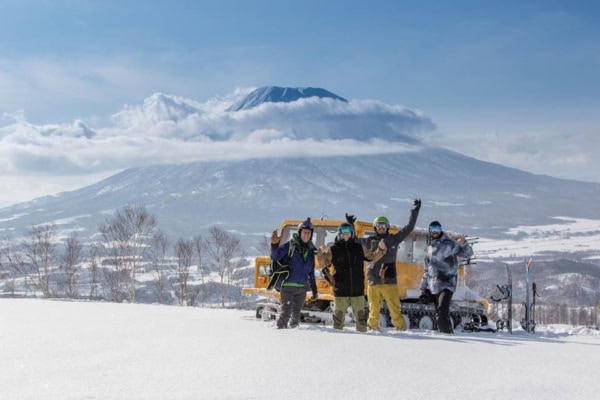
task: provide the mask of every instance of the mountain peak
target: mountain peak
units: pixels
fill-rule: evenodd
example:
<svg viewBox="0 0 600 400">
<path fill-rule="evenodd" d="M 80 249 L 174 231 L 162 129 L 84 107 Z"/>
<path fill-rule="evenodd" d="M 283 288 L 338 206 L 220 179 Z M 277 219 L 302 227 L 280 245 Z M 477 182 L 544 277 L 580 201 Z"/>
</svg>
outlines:
<svg viewBox="0 0 600 400">
<path fill-rule="evenodd" d="M 267 86 L 256 89 L 250 93 L 240 101 L 230 107 L 227 111 L 236 111 L 253 108 L 264 103 L 273 103 L 282 102 L 289 103 L 304 98 L 316 97 L 321 98 L 328 98 L 345 102 L 349 101 L 333 93 L 321 88 L 316 88 L 308 87 L 304 88 L 300 87 L 293 88 L 287 87 Z"/>
</svg>

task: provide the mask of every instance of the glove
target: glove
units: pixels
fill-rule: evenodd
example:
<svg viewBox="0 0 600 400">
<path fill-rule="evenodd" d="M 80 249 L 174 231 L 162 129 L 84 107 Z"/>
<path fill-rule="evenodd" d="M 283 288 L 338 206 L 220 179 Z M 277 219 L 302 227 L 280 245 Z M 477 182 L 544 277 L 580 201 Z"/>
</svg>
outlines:
<svg viewBox="0 0 600 400">
<path fill-rule="evenodd" d="M 273 245 L 277 245 L 279 244 L 281 239 L 277 234 L 277 230 L 275 230 L 272 232 L 271 239 L 271 244 Z"/>
<path fill-rule="evenodd" d="M 420 210 L 421 204 L 421 200 L 419 199 L 415 199 L 413 204 L 414 206 L 413 208 L 418 210 L 419 208 Z"/>
<path fill-rule="evenodd" d="M 345 214 L 346 220 L 349 224 L 354 225 L 355 220 L 356 222 L 356 217 L 354 215 L 350 215 L 347 213 Z"/>
<path fill-rule="evenodd" d="M 374 252 L 376 251 L 378 247 L 378 243 L 380 243 L 376 241 L 378 240 L 371 240 L 369 243 L 369 251 Z"/>
<path fill-rule="evenodd" d="M 325 280 L 329 283 L 330 286 L 335 286 L 335 282 L 333 276 L 329 270 L 329 269 L 330 268 L 326 267 L 322 269 L 323 276 Z"/>
</svg>

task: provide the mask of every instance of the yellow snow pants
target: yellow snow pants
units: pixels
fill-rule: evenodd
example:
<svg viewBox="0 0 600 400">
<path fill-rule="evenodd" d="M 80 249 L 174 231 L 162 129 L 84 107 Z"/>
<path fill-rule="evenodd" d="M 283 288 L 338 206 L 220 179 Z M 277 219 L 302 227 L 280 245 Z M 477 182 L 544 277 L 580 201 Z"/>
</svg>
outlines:
<svg viewBox="0 0 600 400">
<path fill-rule="evenodd" d="M 380 309 L 382 300 L 385 300 L 391 317 L 393 326 L 399 330 L 406 330 L 406 324 L 401 312 L 400 300 L 397 285 L 395 284 L 385 284 L 369 285 L 367 290 L 369 309 L 369 315 L 367 323 L 369 328 L 377 330 L 379 329 L 379 323 Z"/>
</svg>

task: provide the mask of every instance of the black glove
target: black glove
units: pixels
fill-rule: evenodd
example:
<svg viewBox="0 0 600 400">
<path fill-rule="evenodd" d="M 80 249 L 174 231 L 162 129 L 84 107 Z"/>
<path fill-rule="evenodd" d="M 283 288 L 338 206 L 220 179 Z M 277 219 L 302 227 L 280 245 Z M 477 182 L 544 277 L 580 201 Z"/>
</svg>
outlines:
<svg viewBox="0 0 600 400">
<path fill-rule="evenodd" d="M 421 205 L 421 200 L 419 199 L 415 199 L 413 204 L 414 206 L 413 208 L 417 210 L 420 209 Z"/>
<path fill-rule="evenodd" d="M 322 269 L 322 273 L 324 278 L 328 283 L 330 286 L 334 286 L 335 284 L 334 278 L 333 277 L 328 267 L 326 267 Z"/>
<path fill-rule="evenodd" d="M 356 217 L 354 215 L 350 215 L 347 213 L 345 214 L 346 220 L 349 224 L 354 225 L 355 221 L 356 221 Z"/>
<path fill-rule="evenodd" d="M 369 243 L 369 249 L 371 252 L 375 252 L 377 250 L 378 246 L 378 241 L 374 239 L 371 239 Z"/>
<path fill-rule="evenodd" d="M 427 303 L 432 301 L 432 294 L 430 290 L 428 289 L 421 289 L 421 294 L 419 298 L 420 301 L 424 303 Z"/>
</svg>

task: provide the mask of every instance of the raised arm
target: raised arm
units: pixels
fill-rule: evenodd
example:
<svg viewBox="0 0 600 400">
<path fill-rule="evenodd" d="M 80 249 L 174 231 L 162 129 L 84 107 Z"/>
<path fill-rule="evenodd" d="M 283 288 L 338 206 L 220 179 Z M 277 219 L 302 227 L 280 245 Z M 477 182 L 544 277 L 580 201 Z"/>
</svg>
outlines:
<svg viewBox="0 0 600 400">
<path fill-rule="evenodd" d="M 419 212 L 421 205 L 421 199 L 415 199 L 410 214 L 409 220 L 407 224 L 403 227 L 394 235 L 397 241 L 400 242 L 403 240 L 413 231 L 416 224 Z"/>
<path fill-rule="evenodd" d="M 453 250 L 454 254 L 459 257 L 465 258 L 469 258 L 473 256 L 474 253 L 470 244 L 467 243 L 463 235 L 462 235 L 457 238 L 456 242 L 456 246 Z"/>
</svg>

